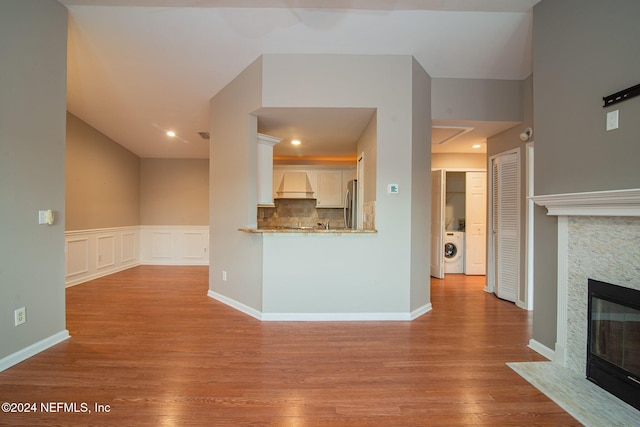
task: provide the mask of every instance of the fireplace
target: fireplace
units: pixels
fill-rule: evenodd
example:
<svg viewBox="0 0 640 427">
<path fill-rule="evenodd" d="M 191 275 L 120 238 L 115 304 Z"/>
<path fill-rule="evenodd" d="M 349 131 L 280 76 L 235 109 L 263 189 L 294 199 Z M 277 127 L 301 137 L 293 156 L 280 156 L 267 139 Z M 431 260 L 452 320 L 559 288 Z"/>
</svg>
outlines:
<svg viewBox="0 0 640 427">
<path fill-rule="evenodd" d="M 586 374 L 588 379 L 636 408 L 640 410 L 640 291 L 595 280 L 588 279 L 588 329 Z"/>
</svg>

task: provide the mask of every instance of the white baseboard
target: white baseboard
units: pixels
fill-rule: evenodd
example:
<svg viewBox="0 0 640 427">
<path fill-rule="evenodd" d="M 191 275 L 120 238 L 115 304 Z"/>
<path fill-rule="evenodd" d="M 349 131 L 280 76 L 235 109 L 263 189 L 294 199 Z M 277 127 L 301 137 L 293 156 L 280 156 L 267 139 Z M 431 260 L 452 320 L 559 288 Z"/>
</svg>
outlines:
<svg viewBox="0 0 640 427">
<path fill-rule="evenodd" d="M 555 358 L 555 351 L 533 339 L 532 338 L 529 342 L 528 347 L 550 360 L 553 361 Z"/>
<path fill-rule="evenodd" d="M 0 360 L 0 372 L 1 372 L 45 350 L 71 337 L 70 336 L 68 330 L 64 330 L 53 335 L 35 343 L 27 347 L 1 359 Z"/>
<path fill-rule="evenodd" d="M 262 320 L 262 313 L 255 309 L 237 301 L 215 292 L 209 289 L 207 296 L 216 300 L 256 319 Z"/>
<path fill-rule="evenodd" d="M 414 320 L 432 310 L 432 303 L 428 303 L 417 309 L 412 311 L 409 320 Z"/>
<path fill-rule="evenodd" d="M 316 322 L 333 321 L 410 321 L 412 316 L 408 313 L 383 312 L 381 313 L 262 313 L 262 321 L 312 321 Z"/>
<path fill-rule="evenodd" d="M 134 264 L 129 264 L 121 266 L 120 267 L 106 270 L 102 270 L 93 274 L 88 275 L 84 275 L 80 277 L 70 279 L 66 279 L 65 286 L 67 288 L 99 278 L 132 268 L 140 265 L 140 263 L 136 263 Z"/>
<path fill-rule="evenodd" d="M 373 313 L 265 313 L 213 291 L 210 289 L 206 295 L 256 319 L 263 321 L 369 321 L 410 321 L 433 309 L 430 303 L 429 303 L 410 313 L 387 312 Z"/>
</svg>

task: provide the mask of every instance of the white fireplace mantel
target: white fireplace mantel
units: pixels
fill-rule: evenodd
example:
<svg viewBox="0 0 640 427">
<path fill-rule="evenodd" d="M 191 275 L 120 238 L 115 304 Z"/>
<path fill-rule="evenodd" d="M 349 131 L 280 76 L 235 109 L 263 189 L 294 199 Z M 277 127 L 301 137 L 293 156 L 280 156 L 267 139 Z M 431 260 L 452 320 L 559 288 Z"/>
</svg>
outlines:
<svg viewBox="0 0 640 427">
<path fill-rule="evenodd" d="M 640 217 L 640 188 L 630 189 L 560 194 L 534 196 L 530 198 L 538 205 L 546 207 L 549 215 L 558 217 L 558 260 L 557 283 L 557 320 L 556 343 L 553 358 L 555 362 L 563 366 L 567 366 L 568 316 L 568 299 L 569 229 L 569 217 L 576 216 L 607 216 Z"/>
<path fill-rule="evenodd" d="M 589 192 L 558 194 L 534 196 L 530 198 L 538 205 L 548 208 L 548 215 L 557 216 L 640 216 L 640 188 L 632 189 L 614 190 Z"/>
</svg>

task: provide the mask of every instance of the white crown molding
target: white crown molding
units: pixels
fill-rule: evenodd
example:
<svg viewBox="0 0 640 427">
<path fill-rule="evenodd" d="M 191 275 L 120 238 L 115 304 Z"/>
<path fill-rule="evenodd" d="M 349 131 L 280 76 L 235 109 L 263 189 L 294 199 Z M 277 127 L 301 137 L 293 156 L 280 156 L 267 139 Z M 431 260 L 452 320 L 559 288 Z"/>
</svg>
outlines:
<svg viewBox="0 0 640 427">
<path fill-rule="evenodd" d="M 534 196 L 530 198 L 538 205 L 546 207 L 550 216 L 640 216 L 640 188 L 632 189 L 602 191 L 575 193 L 544 195 Z"/>
</svg>

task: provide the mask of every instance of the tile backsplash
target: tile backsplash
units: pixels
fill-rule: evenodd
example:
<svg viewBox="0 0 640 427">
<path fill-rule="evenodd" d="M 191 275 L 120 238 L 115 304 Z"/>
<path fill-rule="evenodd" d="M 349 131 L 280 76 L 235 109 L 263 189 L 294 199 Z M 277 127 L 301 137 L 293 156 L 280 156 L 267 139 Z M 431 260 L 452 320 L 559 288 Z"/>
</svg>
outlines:
<svg viewBox="0 0 640 427">
<path fill-rule="evenodd" d="M 334 229 L 339 228 L 344 228 L 343 208 L 316 208 L 316 199 L 277 199 L 275 202 L 275 207 L 258 207 L 258 216 L 257 223 L 259 228 L 268 227 L 302 227 L 315 226 L 319 223 L 325 223 L 330 220 L 330 228 Z"/>
</svg>

